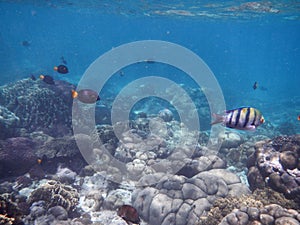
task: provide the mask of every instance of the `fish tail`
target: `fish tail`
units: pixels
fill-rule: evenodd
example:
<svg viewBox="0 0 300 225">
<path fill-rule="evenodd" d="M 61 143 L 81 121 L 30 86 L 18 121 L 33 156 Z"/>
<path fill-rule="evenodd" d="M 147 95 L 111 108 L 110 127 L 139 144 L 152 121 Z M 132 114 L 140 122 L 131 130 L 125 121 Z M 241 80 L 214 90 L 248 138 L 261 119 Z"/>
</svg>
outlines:
<svg viewBox="0 0 300 225">
<path fill-rule="evenodd" d="M 220 123 L 224 123 L 225 119 L 224 115 L 217 114 L 213 113 L 212 116 L 215 120 L 212 122 L 211 121 L 211 125 L 212 125 Z"/>
</svg>

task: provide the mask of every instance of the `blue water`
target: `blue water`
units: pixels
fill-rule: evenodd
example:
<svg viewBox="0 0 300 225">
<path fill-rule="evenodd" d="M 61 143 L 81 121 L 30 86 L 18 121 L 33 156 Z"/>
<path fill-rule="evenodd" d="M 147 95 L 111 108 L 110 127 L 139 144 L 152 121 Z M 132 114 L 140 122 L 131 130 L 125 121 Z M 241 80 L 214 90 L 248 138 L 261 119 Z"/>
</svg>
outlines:
<svg viewBox="0 0 300 225">
<path fill-rule="evenodd" d="M 96 1 L 88 1 L 79 5 L 75 3 L 50 1 L 38 4 L 27 1 L 13 1 L 5 2 L 1 1 L 0 6 L 0 66 L 1 70 L 0 81 L 1 85 L 34 75 L 45 74 L 53 75 L 55 79 L 60 79 L 77 84 L 87 68 L 96 58 L 115 47 L 129 42 L 152 39 L 173 42 L 189 49 L 199 55 L 211 69 L 216 77 L 222 89 L 226 101 L 227 109 L 247 105 L 258 107 L 264 112 L 266 118 L 272 121 L 276 118 L 293 123 L 299 128 L 297 117 L 300 113 L 299 87 L 300 81 L 300 33 L 299 4 L 296 3 L 288 8 L 282 3 L 283 10 L 278 13 L 254 12 L 246 12 L 241 16 L 232 14 L 221 17 L 198 16 L 162 15 L 154 12 L 168 10 L 163 1 L 156 1 L 151 8 L 149 2 L 136 1 L 132 1 L 128 4 L 115 2 L 104 2 L 99 6 Z M 144 72 L 137 67 L 130 71 L 130 77 L 122 76 L 116 77 L 113 84 L 117 90 Z M 53 70 L 53 66 L 60 64 L 62 55 L 66 59 L 70 72 L 66 75 L 58 74 Z M 171 78 L 175 74 L 166 68 L 157 69 Z M 188 2 L 184 1 L 179 9 L 194 10 Z M 252 86 L 255 81 L 267 90 L 253 90 Z M 190 81 L 179 77 L 178 82 L 185 82 L 187 86 Z M 22 45 L 22 41 L 29 41 L 29 46 Z M 213 11 L 217 16 L 219 11 Z M 206 1 L 207 5 L 213 2 Z"/>
</svg>

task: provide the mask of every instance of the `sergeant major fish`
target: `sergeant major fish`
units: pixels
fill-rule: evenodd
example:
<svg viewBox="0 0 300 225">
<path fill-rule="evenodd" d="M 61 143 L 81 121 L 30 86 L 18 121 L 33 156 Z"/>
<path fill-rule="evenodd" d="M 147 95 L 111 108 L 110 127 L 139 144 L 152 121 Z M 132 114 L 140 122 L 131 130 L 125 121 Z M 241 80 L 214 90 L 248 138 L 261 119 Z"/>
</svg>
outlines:
<svg viewBox="0 0 300 225">
<path fill-rule="evenodd" d="M 243 107 L 239 108 L 225 111 L 225 115 L 213 114 L 213 117 L 216 119 L 210 124 L 212 125 L 220 123 L 223 123 L 226 127 L 235 129 L 244 130 L 255 130 L 257 127 L 265 122 L 264 118 L 260 111 L 254 108 L 250 107 Z"/>
</svg>

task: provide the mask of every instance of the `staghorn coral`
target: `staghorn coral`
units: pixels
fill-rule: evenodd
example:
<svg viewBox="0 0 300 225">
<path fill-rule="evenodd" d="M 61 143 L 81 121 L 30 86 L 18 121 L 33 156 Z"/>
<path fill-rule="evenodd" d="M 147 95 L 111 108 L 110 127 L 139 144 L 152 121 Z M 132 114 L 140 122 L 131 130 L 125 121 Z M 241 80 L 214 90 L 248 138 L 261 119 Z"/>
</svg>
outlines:
<svg viewBox="0 0 300 225">
<path fill-rule="evenodd" d="M 30 197 L 29 195 L 28 203 L 31 204 L 38 201 L 42 200 L 46 202 L 46 208 L 48 209 L 55 206 L 61 206 L 67 210 L 68 211 L 74 211 L 76 206 L 77 206 L 79 199 L 79 195 L 76 189 L 75 189 L 70 186 L 62 184 L 59 182 L 52 180 L 51 180 L 44 184 L 40 187 L 31 193 Z"/>
</svg>

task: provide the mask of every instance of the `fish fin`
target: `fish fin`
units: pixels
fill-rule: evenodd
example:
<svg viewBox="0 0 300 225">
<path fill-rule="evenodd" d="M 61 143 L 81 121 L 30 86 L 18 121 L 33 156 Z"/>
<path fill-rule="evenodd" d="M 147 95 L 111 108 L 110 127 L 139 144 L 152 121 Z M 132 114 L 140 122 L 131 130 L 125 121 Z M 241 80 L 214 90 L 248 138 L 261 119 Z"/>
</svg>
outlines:
<svg viewBox="0 0 300 225">
<path fill-rule="evenodd" d="M 256 126 L 253 125 L 249 125 L 245 127 L 246 130 L 251 131 L 255 131 L 256 130 Z"/>
<path fill-rule="evenodd" d="M 72 90 L 71 93 L 72 98 L 74 99 L 78 97 L 78 92 L 77 92 L 74 90 Z"/>
<path fill-rule="evenodd" d="M 213 113 L 212 116 L 215 120 L 212 122 L 211 121 L 211 125 L 212 125 L 220 123 L 224 123 L 225 119 L 224 115 L 217 114 Z"/>
</svg>

